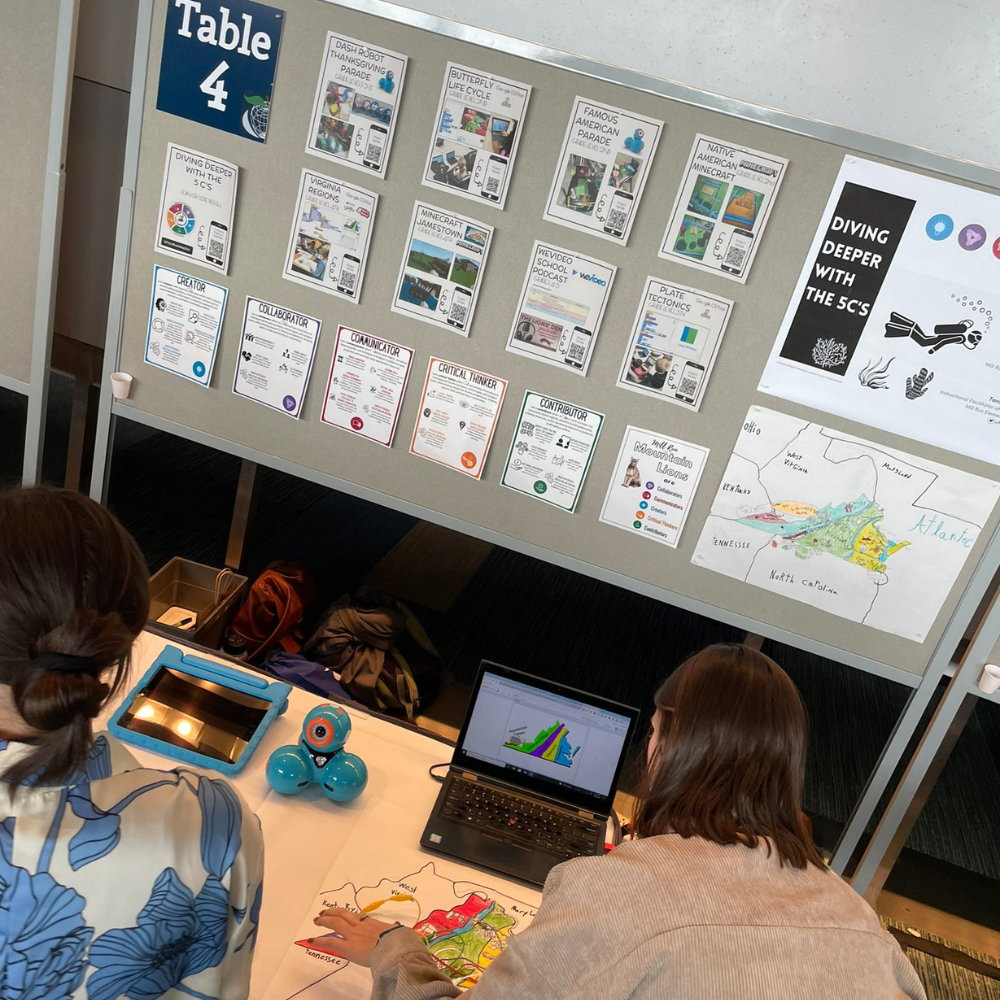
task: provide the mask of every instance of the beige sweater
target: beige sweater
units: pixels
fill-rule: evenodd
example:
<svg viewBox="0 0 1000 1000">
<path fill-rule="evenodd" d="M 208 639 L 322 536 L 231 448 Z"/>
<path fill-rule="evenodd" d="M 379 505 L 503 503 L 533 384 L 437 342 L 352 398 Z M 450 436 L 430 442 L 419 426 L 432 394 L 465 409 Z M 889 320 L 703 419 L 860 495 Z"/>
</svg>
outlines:
<svg viewBox="0 0 1000 1000">
<path fill-rule="evenodd" d="M 516 935 L 470 993 L 477 1000 L 627 1000 L 888 1000 L 898 998 L 926 999 L 920 980 L 894 940 L 883 931 L 874 912 L 845 882 L 829 871 L 783 869 L 764 847 L 720 846 L 701 839 L 666 835 L 624 844 L 604 858 L 575 859 L 555 868 L 549 876 L 537 917 L 523 933 Z M 413 931 L 400 928 L 382 937 L 373 955 L 373 1000 L 428 1000 L 461 995 L 440 970 Z"/>
</svg>

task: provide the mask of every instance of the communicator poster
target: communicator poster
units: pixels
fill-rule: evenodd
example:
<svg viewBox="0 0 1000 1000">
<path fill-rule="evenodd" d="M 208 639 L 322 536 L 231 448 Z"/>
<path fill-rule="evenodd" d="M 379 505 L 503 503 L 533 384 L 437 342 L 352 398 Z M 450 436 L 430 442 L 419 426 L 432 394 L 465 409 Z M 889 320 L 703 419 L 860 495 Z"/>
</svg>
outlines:
<svg viewBox="0 0 1000 1000">
<path fill-rule="evenodd" d="M 1000 315 L 1000 196 L 847 155 L 828 200 L 760 382 L 761 391 L 994 464 L 1000 464 L 1000 330 L 992 330 L 994 317 Z"/>
</svg>

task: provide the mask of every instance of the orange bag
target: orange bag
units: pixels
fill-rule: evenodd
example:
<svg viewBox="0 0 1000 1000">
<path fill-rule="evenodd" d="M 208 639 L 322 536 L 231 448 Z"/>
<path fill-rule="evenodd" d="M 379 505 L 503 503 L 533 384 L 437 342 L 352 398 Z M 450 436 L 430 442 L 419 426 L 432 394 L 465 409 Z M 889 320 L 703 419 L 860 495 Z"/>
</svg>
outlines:
<svg viewBox="0 0 1000 1000">
<path fill-rule="evenodd" d="M 229 628 L 246 641 L 248 658 L 253 659 L 280 644 L 289 653 L 299 652 L 304 638 L 299 627 L 315 608 L 317 601 L 317 588 L 313 577 L 303 564 L 277 560 L 268 566 L 253 583 L 247 596 Z"/>
</svg>

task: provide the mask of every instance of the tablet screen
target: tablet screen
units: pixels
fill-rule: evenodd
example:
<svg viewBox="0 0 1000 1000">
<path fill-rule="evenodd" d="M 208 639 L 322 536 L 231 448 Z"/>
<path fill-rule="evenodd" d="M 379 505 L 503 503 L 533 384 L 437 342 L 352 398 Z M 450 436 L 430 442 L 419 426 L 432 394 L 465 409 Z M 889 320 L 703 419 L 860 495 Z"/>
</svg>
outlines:
<svg viewBox="0 0 1000 1000">
<path fill-rule="evenodd" d="M 120 726 L 135 733 L 227 763 L 236 763 L 271 707 L 271 702 L 162 665 L 145 686 L 132 692 L 131 700 L 119 721 Z"/>
</svg>

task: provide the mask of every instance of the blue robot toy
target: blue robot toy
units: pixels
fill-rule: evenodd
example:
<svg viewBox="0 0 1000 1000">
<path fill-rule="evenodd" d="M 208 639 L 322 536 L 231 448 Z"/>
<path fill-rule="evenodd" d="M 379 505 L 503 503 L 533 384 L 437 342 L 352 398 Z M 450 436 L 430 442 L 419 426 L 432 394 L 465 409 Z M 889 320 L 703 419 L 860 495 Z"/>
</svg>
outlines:
<svg viewBox="0 0 1000 1000">
<path fill-rule="evenodd" d="M 394 74 L 392 70 L 387 70 L 385 74 L 378 82 L 378 87 L 390 95 L 395 87 L 394 78 Z"/>
<path fill-rule="evenodd" d="M 640 128 L 636 128 L 632 136 L 624 138 L 624 146 L 632 153 L 637 154 L 641 152 L 645 145 L 643 139 L 644 131 Z"/>
<path fill-rule="evenodd" d="M 345 709 L 327 703 L 314 708 L 305 718 L 299 744 L 283 746 L 272 752 L 267 762 L 266 777 L 271 787 L 277 792 L 288 795 L 296 794 L 315 782 L 319 784 L 327 798 L 336 802 L 349 802 L 361 794 L 366 786 L 368 778 L 367 768 L 361 758 L 343 750 L 351 731 L 351 721 Z"/>
</svg>

